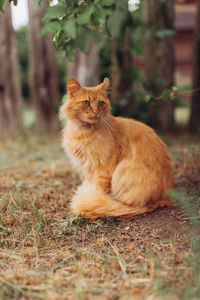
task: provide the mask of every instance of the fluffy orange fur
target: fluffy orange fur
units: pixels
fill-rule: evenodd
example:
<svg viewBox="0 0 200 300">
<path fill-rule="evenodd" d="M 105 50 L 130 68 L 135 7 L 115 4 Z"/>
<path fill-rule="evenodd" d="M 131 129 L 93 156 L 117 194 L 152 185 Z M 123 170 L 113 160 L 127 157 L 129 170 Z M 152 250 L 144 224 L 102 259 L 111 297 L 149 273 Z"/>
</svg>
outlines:
<svg viewBox="0 0 200 300">
<path fill-rule="evenodd" d="M 103 216 L 110 216 L 131 217 L 138 214 L 151 211 L 159 207 L 168 206 L 172 204 L 170 199 L 167 195 L 167 191 L 173 187 L 173 170 L 171 164 L 171 160 L 165 145 L 158 136 L 153 129 L 142 123 L 135 120 L 112 116 L 110 109 L 110 103 L 106 93 L 109 83 L 108 77 L 104 79 L 104 82 L 94 87 L 83 87 L 73 78 L 68 81 L 68 89 L 67 100 L 61 108 L 61 117 L 68 117 L 63 132 L 63 146 L 72 163 L 81 173 L 84 180 L 75 193 L 71 201 L 71 208 L 73 213 L 79 215 L 92 219 Z"/>
</svg>

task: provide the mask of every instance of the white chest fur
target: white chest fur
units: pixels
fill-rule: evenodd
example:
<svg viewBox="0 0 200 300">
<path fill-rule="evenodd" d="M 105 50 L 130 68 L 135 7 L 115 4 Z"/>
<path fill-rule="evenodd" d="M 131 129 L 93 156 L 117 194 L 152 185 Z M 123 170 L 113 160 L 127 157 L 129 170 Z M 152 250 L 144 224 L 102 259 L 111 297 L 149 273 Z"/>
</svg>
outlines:
<svg viewBox="0 0 200 300">
<path fill-rule="evenodd" d="M 100 165 L 106 167 L 106 162 L 109 158 L 113 151 L 115 146 L 114 144 L 114 140 L 110 132 L 104 133 L 100 131 L 96 131 L 91 134 L 86 134 L 81 138 L 72 132 L 69 127 L 64 130 L 63 141 L 63 146 L 66 152 L 66 153 L 74 167 L 84 175 L 93 173 L 95 175 L 96 171 Z"/>
</svg>

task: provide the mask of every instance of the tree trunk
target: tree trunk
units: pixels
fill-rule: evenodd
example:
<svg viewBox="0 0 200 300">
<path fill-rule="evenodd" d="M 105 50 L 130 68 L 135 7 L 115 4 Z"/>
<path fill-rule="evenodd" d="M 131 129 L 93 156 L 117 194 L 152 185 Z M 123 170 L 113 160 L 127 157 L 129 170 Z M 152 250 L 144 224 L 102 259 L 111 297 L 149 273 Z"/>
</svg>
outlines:
<svg viewBox="0 0 200 300">
<path fill-rule="evenodd" d="M 90 86 L 94 86 L 98 84 L 99 82 L 99 59 L 96 44 L 94 40 L 93 40 L 88 54 L 87 55 L 82 52 L 78 49 L 75 52 L 75 56 L 73 60 L 73 62 L 68 62 L 67 65 L 67 70 L 68 78 L 73 77 L 79 81 L 81 85 Z"/>
<path fill-rule="evenodd" d="M 116 42 L 114 52 L 113 58 L 116 62 L 118 77 L 117 83 L 113 83 L 115 87 L 116 85 L 116 94 L 113 90 L 113 94 L 115 94 L 115 97 L 113 100 L 119 101 L 119 103 L 124 105 L 120 105 L 120 115 L 129 116 L 133 116 L 134 114 L 134 100 L 132 87 L 133 87 L 132 73 L 133 63 L 133 58 L 131 54 L 130 37 L 128 30 L 127 29 L 124 40 L 123 42 Z M 113 72 L 112 77 L 115 78 L 115 72 Z"/>
<path fill-rule="evenodd" d="M 197 0 L 197 10 L 196 23 L 195 30 L 194 49 L 194 53 L 193 72 L 193 88 L 196 89 L 200 87 L 200 0 Z M 199 90 L 193 94 L 192 98 L 191 113 L 189 127 L 194 132 L 200 133 L 200 91 Z"/>
<path fill-rule="evenodd" d="M 159 96 L 163 90 L 171 88 L 174 84 L 174 49 L 173 36 L 169 35 L 174 29 L 174 9 L 173 0 L 169 0 L 163 2 L 144 0 L 143 5 L 143 16 L 145 28 L 145 62 L 147 82 L 147 89 L 155 96 Z M 154 127 L 161 130 L 167 130 L 173 127 L 174 123 L 174 105 L 172 100 L 165 101 L 159 100 L 156 105 L 149 105 L 149 123 Z"/>
<path fill-rule="evenodd" d="M 5 13 L 0 12 L 0 134 L 2 135 L 9 134 L 13 134 L 17 132 L 20 126 L 20 107 L 21 99 L 19 79 L 16 51 L 16 46 L 13 27 L 12 28 L 11 13 L 9 2 L 6 1 L 4 7 Z"/>
<path fill-rule="evenodd" d="M 36 113 L 36 128 L 37 132 L 42 134 L 47 133 L 55 133 L 59 128 L 59 124 L 57 116 L 56 107 L 60 102 L 61 98 L 59 91 L 58 82 L 58 78 L 56 62 L 55 49 L 53 44 L 52 35 L 46 35 L 41 38 L 41 30 L 43 26 L 42 21 L 46 9 L 49 5 L 47 1 L 43 1 L 42 4 L 35 9 L 33 6 L 36 1 L 28 0 L 29 8 L 29 15 L 30 19 L 29 28 L 30 50 L 30 70 L 31 92 L 33 103 Z"/>
</svg>

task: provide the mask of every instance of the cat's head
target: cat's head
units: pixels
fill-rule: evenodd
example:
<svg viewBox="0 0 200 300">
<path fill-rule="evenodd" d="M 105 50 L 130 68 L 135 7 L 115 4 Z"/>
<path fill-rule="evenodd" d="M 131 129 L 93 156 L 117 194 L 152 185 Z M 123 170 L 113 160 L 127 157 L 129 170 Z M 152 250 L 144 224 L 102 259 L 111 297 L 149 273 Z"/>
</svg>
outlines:
<svg viewBox="0 0 200 300">
<path fill-rule="evenodd" d="M 68 92 L 67 95 L 67 100 L 63 107 L 63 113 L 70 119 L 78 123 L 83 124 L 94 124 L 99 122 L 105 118 L 110 112 L 110 103 L 107 97 L 107 89 L 109 85 L 109 79 L 105 78 L 103 82 L 95 87 L 82 87 L 76 79 L 72 78 L 68 80 L 67 87 Z"/>
</svg>

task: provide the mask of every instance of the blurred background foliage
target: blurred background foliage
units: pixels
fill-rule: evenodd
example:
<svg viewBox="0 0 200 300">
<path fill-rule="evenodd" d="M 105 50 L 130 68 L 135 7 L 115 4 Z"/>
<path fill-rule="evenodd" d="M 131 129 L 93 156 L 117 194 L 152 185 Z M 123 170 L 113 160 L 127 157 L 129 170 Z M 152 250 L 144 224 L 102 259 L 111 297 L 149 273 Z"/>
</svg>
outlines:
<svg viewBox="0 0 200 300">
<path fill-rule="evenodd" d="M 16 34 L 17 50 L 19 63 L 20 69 L 21 82 L 21 86 L 22 94 L 24 101 L 30 101 L 30 92 L 28 76 L 29 72 L 28 55 L 28 36 L 27 27 L 21 27 L 20 29 L 16 30 Z"/>
<path fill-rule="evenodd" d="M 56 121 L 50 122 L 50 118 L 57 118 L 56 114 L 66 89 L 67 77 L 76 77 L 82 85 L 94 85 L 100 82 L 106 76 L 111 79 L 112 87 L 110 98 L 114 115 L 121 115 L 127 117 L 132 117 L 142 121 L 148 123 L 156 129 L 164 131 L 173 130 L 178 126 L 189 126 L 194 131 L 200 131 L 198 120 L 193 124 L 190 119 L 197 119 L 194 112 L 199 110 L 199 105 L 194 105 L 192 88 L 195 88 L 194 94 L 198 97 L 198 82 L 195 86 L 192 74 L 194 74 L 195 64 L 192 71 L 192 61 L 186 81 L 183 74 L 186 70 L 179 70 L 179 56 L 178 51 L 181 46 L 181 35 L 190 30 L 185 27 L 181 32 L 178 24 L 183 6 L 193 7 L 193 18 L 199 16 L 195 1 L 181 1 L 151 0 L 136 1 L 112 0 L 89 0 L 71 1 L 67 0 L 51 1 L 41 0 L 39 1 L 28 1 L 29 7 L 29 25 L 17 29 L 13 35 L 16 40 L 17 55 L 16 62 L 19 66 L 21 90 L 21 100 L 11 100 L 15 102 L 19 101 L 22 113 L 14 116 L 22 120 L 22 127 L 36 127 L 38 133 L 55 132 L 60 128 Z M 185 40 L 187 55 L 194 52 L 196 38 L 195 33 L 195 26 L 193 23 L 192 33 L 190 41 Z M 1 0 L 0 9 L 5 11 L 0 14 L 0 19 L 8 18 L 9 2 L 13 2 L 16 6 L 18 1 L 9 1 Z M 55 82 L 53 90 L 58 90 L 54 96 L 54 100 L 50 100 L 52 82 Z M 187 25 L 188 21 L 186 15 L 185 20 L 179 21 Z M 48 103 L 50 108 L 49 113 L 45 112 Z M 42 75 L 39 80 L 37 73 Z M 48 127 L 48 122 L 54 124 Z M 39 25 L 34 28 L 36 21 Z M 7 127 L 3 122 L 2 128 Z M 52 40 L 57 48 L 52 45 Z"/>
</svg>

